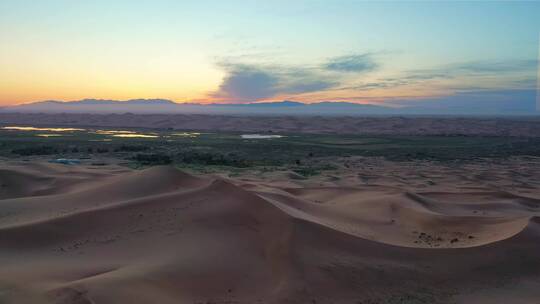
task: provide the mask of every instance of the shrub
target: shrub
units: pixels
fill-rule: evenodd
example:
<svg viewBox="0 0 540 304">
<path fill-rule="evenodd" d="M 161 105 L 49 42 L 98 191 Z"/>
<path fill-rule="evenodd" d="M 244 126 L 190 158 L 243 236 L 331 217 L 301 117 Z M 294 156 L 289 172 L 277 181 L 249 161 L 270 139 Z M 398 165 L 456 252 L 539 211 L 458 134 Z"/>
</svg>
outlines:
<svg viewBox="0 0 540 304">
<path fill-rule="evenodd" d="M 144 165 L 164 165 L 169 164 L 173 161 L 172 160 L 169 155 L 161 154 L 138 154 L 133 157 L 133 161 L 134 160 Z"/>
<path fill-rule="evenodd" d="M 49 146 L 37 146 L 35 147 L 28 147 L 17 149 L 12 150 L 12 153 L 21 155 L 21 156 L 42 155 L 49 155 L 58 153 L 58 151 L 56 148 Z"/>
</svg>

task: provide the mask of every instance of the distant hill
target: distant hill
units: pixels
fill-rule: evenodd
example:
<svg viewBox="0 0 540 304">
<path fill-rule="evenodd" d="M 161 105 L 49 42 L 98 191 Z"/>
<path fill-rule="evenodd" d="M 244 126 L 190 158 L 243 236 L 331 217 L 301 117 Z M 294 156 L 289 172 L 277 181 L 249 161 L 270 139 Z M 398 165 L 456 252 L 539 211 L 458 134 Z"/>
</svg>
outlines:
<svg viewBox="0 0 540 304">
<path fill-rule="evenodd" d="M 335 115 L 357 116 L 368 115 L 539 115 L 534 109 L 535 104 L 527 99 L 522 101 L 508 102 L 495 101 L 487 103 L 473 102 L 452 100 L 451 102 L 443 99 L 419 102 L 406 102 L 394 104 L 394 107 L 378 105 L 326 101 L 313 103 L 304 103 L 293 101 L 282 101 L 258 103 L 226 104 L 177 103 L 166 99 L 133 99 L 124 101 L 95 99 L 85 99 L 65 102 L 50 100 L 0 108 L 0 112 L 41 113 L 109 113 L 160 114 L 213 114 L 242 115 Z"/>
<path fill-rule="evenodd" d="M 173 101 L 165 99 L 133 99 L 125 101 L 110 100 L 94 99 L 85 99 L 77 101 L 70 102 L 74 104 L 97 105 L 112 105 L 120 103 L 123 105 L 176 105 Z"/>
<path fill-rule="evenodd" d="M 162 99 L 135 99 L 123 101 L 91 99 L 64 102 L 51 100 L 37 102 L 3 108 L 3 112 L 47 113 L 157 113 L 230 114 L 279 114 L 320 115 L 371 114 L 393 114 L 394 109 L 382 106 L 366 105 L 343 102 L 324 102 L 308 104 L 292 101 L 285 101 L 258 103 L 236 104 L 209 104 L 187 103 L 176 103 L 170 100 Z"/>
<path fill-rule="evenodd" d="M 120 105 L 124 106 L 137 105 L 176 105 L 176 103 L 170 100 L 164 99 L 134 99 L 123 101 L 116 100 L 94 99 L 84 99 L 80 100 L 72 101 L 65 102 L 53 100 L 49 100 L 20 105 L 17 107 L 27 107 L 54 106 L 71 106 L 94 105 Z"/>
</svg>

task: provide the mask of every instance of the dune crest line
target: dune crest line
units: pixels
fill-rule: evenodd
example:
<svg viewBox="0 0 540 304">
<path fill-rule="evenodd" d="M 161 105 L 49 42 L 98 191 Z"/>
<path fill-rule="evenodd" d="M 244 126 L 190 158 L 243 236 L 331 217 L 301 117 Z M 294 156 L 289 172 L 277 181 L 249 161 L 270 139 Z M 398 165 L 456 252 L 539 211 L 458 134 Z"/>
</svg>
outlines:
<svg viewBox="0 0 540 304">
<path fill-rule="evenodd" d="M 113 303 L 120 300 L 143 304 L 158 298 L 162 303 L 212 301 L 248 303 L 262 299 L 262 303 L 303 302 L 341 294 L 344 302 L 366 295 L 360 286 L 369 286 L 374 300 L 404 294 L 410 286 L 397 284 L 401 279 L 415 280 L 432 289 L 433 295 L 414 295 L 444 301 L 453 289 L 465 284 L 467 280 L 442 285 L 440 279 L 450 274 L 447 265 L 452 265 L 451 276 L 460 277 L 478 265 L 487 267 L 475 273 L 476 279 L 487 284 L 491 267 L 498 267 L 508 275 L 520 277 L 523 267 L 540 268 L 540 261 L 534 257 L 540 248 L 539 200 L 497 191 L 445 192 L 414 192 L 385 185 L 288 187 L 265 183 L 255 184 L 213 176 L 196 177 L 171 167 L 161 166 L 138 171 L 113 167 L 94 169 L 39 163 L 9 165 L 0 171 L 0 180 L 5 186 L 0 193 L 0 260 L 5 266 L 0 271 L 0 286 L 10 286 L 9 300 L 18 299 L 38 303 Z M 383 288 L 383 282 L 391 282 L 390 289 Z M 135 285 L 140 292 L 131 290 Z M 518 268 L 505 268 L 510 264 Z"/>
</svg>

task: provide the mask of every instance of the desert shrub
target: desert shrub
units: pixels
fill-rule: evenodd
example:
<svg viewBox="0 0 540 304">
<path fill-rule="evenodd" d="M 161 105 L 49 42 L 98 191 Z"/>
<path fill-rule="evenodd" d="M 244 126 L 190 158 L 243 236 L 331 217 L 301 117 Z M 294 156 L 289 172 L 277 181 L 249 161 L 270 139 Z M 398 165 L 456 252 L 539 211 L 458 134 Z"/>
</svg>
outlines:
<svg viewBox="0 0 540 304">
<path fill-rule="evenodd" d="M 330 164 L 314 164 L 316 165 L 302 166 L 297 166 L 292 169 L 292 171 L 302 176 L 307 177 L 318 175 L 323 171 L 330 170 L 334 170 L 338 168 L 334 165 Z"/>
<path fill-rule="evenodd" d="M 139 163 L 143 165 L 164 165 L 172 163 L 172 161 L 171 157 L 165 154 L 159 154 L 155 153 L 157 154 L 139 154 L 135 155 L 132 159 Z"/>
<path fill-rule="evenodd" d="M 179 158 L 183 163 L 190 164 L 206 165 L 221 166 L 240 167 L 241 168 L 249 166 L 249 162 L 238 155 L 231 153 L 226 155 L 213 153 L 201 152 L 196 152 L 190 151 L 179 154 Z"/>
<path fill-rule="evenodd" d="M 56 148 L 49 146 L 36 146 L 34 147 L 28 147 L 16 149 L 12 150 L 12 153 L 17 154 L 22 156 L 41 155 L 49 155 L 58 153 L 58 151 Z"/>
<path fill-rule="evenodd" d="M 148 150 L 149 148 L 148 146 L 136 145 L 121 145 L 115 149 L 115 152 L 140 152 Z"/>
<path fill-rule="evenodd" d="M 312 167 L 297 167 L 299 168 L 294 168 L 292 171 L 302 176 L 307 177 L 316 175 L 320 174 L 320 171 Z"/>
</svg>

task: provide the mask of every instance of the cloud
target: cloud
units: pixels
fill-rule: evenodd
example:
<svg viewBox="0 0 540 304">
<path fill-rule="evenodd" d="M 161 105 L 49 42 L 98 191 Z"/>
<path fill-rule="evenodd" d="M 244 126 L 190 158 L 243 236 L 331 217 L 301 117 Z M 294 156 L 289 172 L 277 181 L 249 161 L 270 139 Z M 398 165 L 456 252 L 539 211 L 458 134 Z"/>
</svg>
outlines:
<svg viewBox="0 0 540 304">
<path fill-rule="evenodd" d="M 395 80 L 384 79 L 376 82 L 372 82 L 362 83 L 357 85 L 342 87 L 338 89 L 341 90 L 367 90 L 380 89 L 391 88 L 399 86 L 408 84 L 408 82 L 406 81 L 397 79 Z"/>
<path fill-rule="evenodd" d="M 222 63 L 221 65 L 227 73 L 217 91 L 211 94 L 212 97 L 236 102 L 248 102 L 266 99 L 282 94 L 298 94 L 321 91 L 337 86 L 338 82 L 330 79 L 316 70 L 274 66 L 263 66 L 229 63 Z"/>
<path fill-rule="evenodd" d="M 454 76 L 445 74 L 437 73 L 420 73 L 417 72 L 413 73 L 405 74 L 401 77 L 393 77 L 381 78 L 374 82 L 369 82 L 352 85 L 339 88 L 339 90 L 357 90 L 361 91 L 379 89 L 386 89 L 415 84 L 437 79 L 446 79 L 453 78 Z"/>
<path fill-rule="evenodd" d="M 375 70 L 378 66 L 378 65 L 373 58 L 372 54 L 368 53 L 363 54 L 343 56 L 332 58 L 326 62 L 323 66 L 323 68 L 330 71 L 343 72 L 367 72 Z"/>
<path fill-rule="evenodd" d="M 536 71 L 537 67 L 537 60 L 509 60 L 507 61 L 476 61 L 457 64 L 450 66 L 453 72 L 458 72 L 463 71 L 480 74 L 505 73 L 519 72 L 530 71 Z"/>
<path fill-rule="evenodd" d="M 516 59 L 512 60 L 500 60 L 496 61 L 492 60 L 480 60 L 449 64 L 430 69 L 414 70 L 407 71 L 403 78 L 410 80 L 426 80 L 448 78 L 456 78 L 462 76 L 475 76 L 479 77 L 486 76 L 507 76 L 510 74 L 518 74 L 527 75 L 535 72 L 537 68 L 537 61 L 534 59 Z"/>
<path fill-rule="evenodd" d="M 245 57 L 223 58 L 217 65 L 227 73 L 217 91 L 211 93 L 209 97 L 221 99 L 225 101 L 246 102 L 261 100 L 284 94 L 299 94 L 323 91 L 335 88 L 341 85 L 352 73 L 369 72 L 378 68 L 371 53 L 334 57 L 323 63 L 318 63 L 312 66 L 289 66 L 258 63 Z"/>
<path fill-rule="evenodd" d="M 449 79 L 458 79 L 461 77 L 470 77 L 480 80 L 487 79 L 488 83 L 493 83 L 493 77 L 501 79 L 509 86 L 515 89 L 530 88 L 535 86 L 535 72 L 537 68 L 537 60 L 522 60 L 490 61 L 473 61 L 450 64 L 430 69 L 407 70 L 400 75 L 402 76 L 382 78 L 374 82 L 362 83 L 345 87 L 339 88 L 339 90 L 363 90 L 384 89 L 410 85 L 420 84 L 434 80 Z M 469 82 L 464 83 L 462 87 L 454 87 L 453 90 L 462 90 L 474 88 Z"/>
<path fill-rule="evenodd" d="M 278 76 L 253 67 L 243 65 L 229 66 L 227 75 L 224 79 L 219 88 L 218 92 L 214 93 L 214 97 L 223 98 L 236 99 L 240 101 L 245 101 L 256 100 L 271 97 L 276 94 L 276 88 L 279 84 L 280 80 Z"/>
</svg>

